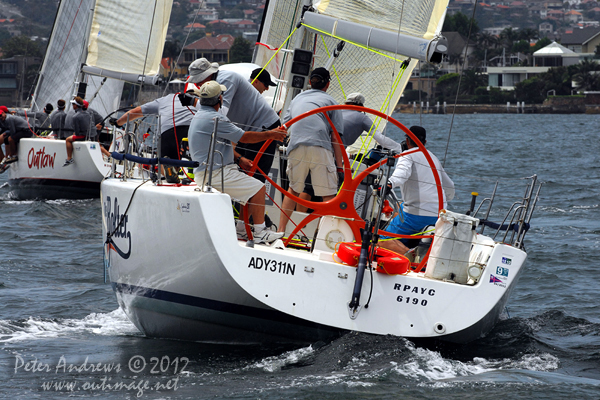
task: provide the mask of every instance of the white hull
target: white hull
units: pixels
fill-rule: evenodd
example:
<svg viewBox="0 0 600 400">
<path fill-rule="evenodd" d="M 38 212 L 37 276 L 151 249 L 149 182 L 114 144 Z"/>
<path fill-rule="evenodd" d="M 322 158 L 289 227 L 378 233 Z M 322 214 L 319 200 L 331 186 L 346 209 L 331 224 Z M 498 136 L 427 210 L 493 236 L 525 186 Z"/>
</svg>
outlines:
<svg viewBox="0 0 600 400">
<path fill-rule="evenodd" d="M 149 336 L 198 340 L 238 342 L 262 340 L 273 336 L 310 342 L 349 330 L 414 338 L 437 338 L 465 343 L 486 334 L 496 323 L 520 274 L 526 255 L 522 251 L 480 235 L 473 251 L 489 258 L 480 281 L 473 285 L 461 284 L 426 278 L 423 273 L 391 276 L 367 271 L 362 285 L 361 305 L 365 304 L 373 287 L 368 309 L 364 307 L 351 319 L 348 306 L 351 297 L 357 269 L 334 262 L 332 252 L 325 250 L 309 252 L 287 248 L 283 250 L 261 245 L 250 248 L 236 238 L 230 199 L 227 195 L 195 191 L 196 186 L 157 186 L 137 180 L 106 179 L 102 184 L 103 234 L 114 231 L 128 206 L 127 214 L 109 246 L 105 245 L 105 258 L 111 282 L 121 306 L 140 330 Z M 139 185 L 130 204 L 131 195 Z"/>
<path fill-rule="evenodd" d="M 35 138 L 23 139 L 19 142 L 18 161 L 10 165 L 9 172 L 9 182 L 13 195 L 18 199 L 26 199 L 89 198 L 98 197 L 100 192 L 100 183 L 111 170 L 111 164 L 103 159 L 99 143 L 91 141 L 73 142 L 74 148 L 73 157 L 76 163 L 63 168 L 63 164 L 67 158 L 65 140 L 58 140 Z"/>
</svg>

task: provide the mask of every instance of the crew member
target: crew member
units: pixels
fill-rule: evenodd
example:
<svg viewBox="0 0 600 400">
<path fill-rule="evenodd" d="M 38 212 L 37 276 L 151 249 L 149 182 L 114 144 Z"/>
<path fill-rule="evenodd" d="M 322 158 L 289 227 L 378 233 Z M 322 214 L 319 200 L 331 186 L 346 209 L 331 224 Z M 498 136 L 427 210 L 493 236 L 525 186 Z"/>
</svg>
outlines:
<svg viewBox="0 0 600 400">
<path fill-rule="evenodd" d="M 223 191 L 242 204 L 249 203 L 249 213 L 253 221 L 253 235 L 256 243 L 270 243 L 282 237 L 283 233 L 277 233 L 267 228 L 264 223 L 265 195 L 265 188 L 264 183 L 239 171 L 234 162 L 233 148 L 232 144 L 240 142 L 255 142 L 269 140 L 283 140 L 286 135 L 286 131 L 280 128 L 272 130 L 258 132 L 254 131 L 245 131 L 235 125 L 219 112 L 223 99 L 222 93 L 226 93 L 227 88 L 215 81 L 210 81 L 203 84 L 200 88 L 200 107 L 193 119 L 189 131 L 189 146 L 192 159 L 199 162 L 200 166 L 193 171 L 198 185 L 202 185 L 201 181 L 206 169 L 209 156 L 210 143 L 214 127 L 214 120 L 218 119 L 217 129 L 216 133 L 219 139 L 215 145 L 215 153 L 221 153 L 223 158 L 214 156 L 212 175 L 212 182 L 221 182 L 222 178 L 224 182 Z M 221 185 L 215 185 L 218 189 Z"/>
<path fill-rule="evenodd" d="M 301 120 L 290 127 L 290 139 L 287 148 L 288 161 L 287 172 L 289 183 L 288 192 L 295 197 L 304 191 L 306 177 L 310 173 L 315 196 L 322 196 L 324 202 L 330 200 L 336 195 L 338 184 L 337 168 L 342 169 L 342 155 L 340 145 L 333 134 L 333 130 L 323 113 L 318 113 Z M 337 104 L 333 97 L 326 93 L 330 83 L 330 75 L 327 69 L 321 67 L 313 70 L 310 76 L 311 89 L 298 94 L 292 101 L 283 119 L 284 123 L 296 117 L 313 109 Z M 282 209 L 278 230 L 284 233 L 289 219 L 289 215 L 293 212 L 296 203 L 292 198 L 285 196 L 282 205 Z M 343 123 L 342 114 L 340 110 L 326 112 L 339 134 L 343 136 Z"/>
<path fill-rule="evenodd" d="M 399 213 L 388 226 L 387 231 L 398 234 L 409 235 L 420 233 L 427 225 L 435 225 L 438 217 L 439 205 L 437 187 L 431 167 L 422 151 L 414 151 L 399 158 L 393 174 L 390 178 L 389 182 L 392 188 L 400 188 L 403 201 Z M 447 208 L 447 202 L 453 200 L 455 192 L 454 184 L 445 171 L 437 157 L 430 150 L 426 150 L 432 160 L 442 185 L 443 207 Z M 408 239 L 398 239 L 396 240 L 384 240 L 379 242 L 382 247 L 404 254 L 408 251 Z M 419 126 L 412 126 L 410 130 L 422 144 L 426 145 L 426 130 Z M 406 140 L 407 152 L 419 146 L 407 135 Z"/>
</svg>

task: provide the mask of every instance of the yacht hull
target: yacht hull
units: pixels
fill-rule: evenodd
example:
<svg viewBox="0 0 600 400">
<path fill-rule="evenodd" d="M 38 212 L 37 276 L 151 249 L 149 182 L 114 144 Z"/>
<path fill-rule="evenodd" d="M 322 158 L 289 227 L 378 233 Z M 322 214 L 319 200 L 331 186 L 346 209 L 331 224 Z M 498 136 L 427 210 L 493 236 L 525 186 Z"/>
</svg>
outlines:
<svg viewBox="0 0 600 400">
<path fill-rule="evenodd" d="M 487 334 L 497 321 L 518 279 L 525 256 L 524 252 L 481 236 L 474 248 L 487 261 L 480 281 L 469 285 L 427 278 L 421 273 L 410 272 L 406 275 L 386 275 L 367 270 L 362 287 L 361 308 L 355 313 L 350 312 L 348 304 L 352 296 L 356 268 L 334 262 L 333 251 L 317 250 L 311 252 L 257 245 L 252 248 L 237 240 L 230 198 L 223 194 L 198 192 L 195 186 L 157 186 L 137 180 L 106 179 L 102 184 L 103 230 L 105 239 L 105 266 L 120 305 L 136 326 L 147 336 L 201 341 L 250 342 L 269 340 L 312 342 L 329 339 L 348 331 L 416 338 L 432 338 L 466 343 Z M 363 307 L 369 298 L 369 307 Z"/>
<path fill-rule="evenodd" d="M 9 183 L 13 197 L 20 200 L 35 199 L 77 199 L 98 197 L 100 192 L 100 182 L 111 171 L 111 164 L 103 160 L 99 142 L 90 141 L 73 142 L 74 148 L 73 157 L 76 163 L 66 167 L 62 166 L 67 157 L 65 141 L 38 138 L 22 139 L 19 144 L 18 161 L 9 166 Z"/>
</svg>

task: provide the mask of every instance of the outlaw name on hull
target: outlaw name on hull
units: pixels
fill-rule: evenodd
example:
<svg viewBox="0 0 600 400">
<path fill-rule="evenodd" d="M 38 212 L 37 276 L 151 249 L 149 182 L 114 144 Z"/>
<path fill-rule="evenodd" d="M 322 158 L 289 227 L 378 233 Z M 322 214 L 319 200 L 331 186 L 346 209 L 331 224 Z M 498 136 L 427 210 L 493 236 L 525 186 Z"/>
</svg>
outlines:
<svg viewBox="0 0 600 400">
<path fill-rule="evenodd" d="M 73 142 L 76 161 L 76 166 L 62 167 L 66 157 L 66 150 L 65 141 L 39 138 L 23 139 L 19 143 L 18 161 L 9 166 L 9 180 L 12 196 L 20 200 L 43 198 L 44 199 L 54 199 L 69 198 L 73 199 L 98 197 L 100 191 L 100 183 L 111 170 L 111 163 L 104 160 L 98 142 L 90 141 Z"/>
</svg>

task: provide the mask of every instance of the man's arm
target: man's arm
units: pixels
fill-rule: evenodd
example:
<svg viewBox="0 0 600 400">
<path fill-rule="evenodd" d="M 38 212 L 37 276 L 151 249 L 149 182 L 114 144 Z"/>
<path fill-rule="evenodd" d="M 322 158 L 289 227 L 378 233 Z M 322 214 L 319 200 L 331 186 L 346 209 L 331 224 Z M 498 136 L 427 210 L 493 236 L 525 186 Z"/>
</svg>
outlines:
<svg viewBox="0 0 600 400">
<path fill-rule="evenodd" d="M 441 178 L 442 187 L 446 196 L 446 201 L 450 201 L 454 198 L 455 194 L 455 187 L 453 182 L 449 177 L 445 171 L 446 170 L 442 170 L 441 173 Z"/>
<path fill-rule="evenodd" d="M 277 141 L 283 141 L 287 135 L 287 131 L 281 127 L 272 130 L 260 132 L 252 131 L 246 131 L 239 140 L 239 142 L 246 143 L 256 143 L 271 139 Z"/>
<path fill-rule="evenodd" d="M 131 121 L 140 118 L 144 116 L 142 112 L 141 106 L 139 106 L 135 108 L 130 110 L 117 119 L 117 124 L 121 126 L 127 121 L 128 117 L 130 122 Z"/>
<path fill-rule="evenodd" d="M 411 174 L 412 168 L 412 160 L 407 156 L 403 156 L 405 157 L 400 157 L 393 173 L 389 180 L 392 185 L 392 189 L 398 187 L 402 185 L 407 181 Z"/>
</svg>

